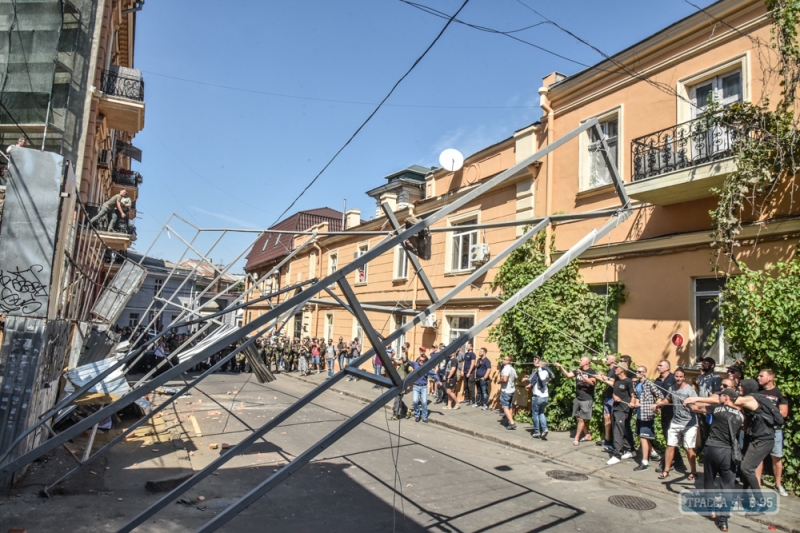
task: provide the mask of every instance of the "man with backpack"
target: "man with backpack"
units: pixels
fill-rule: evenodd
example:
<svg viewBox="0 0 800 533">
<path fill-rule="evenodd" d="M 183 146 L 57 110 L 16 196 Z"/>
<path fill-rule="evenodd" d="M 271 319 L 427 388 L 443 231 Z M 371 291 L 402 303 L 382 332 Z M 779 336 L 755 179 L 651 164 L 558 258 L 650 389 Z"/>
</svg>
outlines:
<svg viewBox="0 0 800 533">
<path fill-rule="evenodd" d="M 740 475 L 743 481 L 744 489 L 751 490 L 756 501 L 763 501 L 760 490 L 760 481 L 756 475 L 756 470 L 773 449 L 775 437 L 775 428 L 783 425 L 784 419 L 779 410 L 770 399 L 758 393 L 758 383 L 754 380 L 742 380 L 741 385 L 741 394 L 735 402 L 735 406 L 743 409 L 747 420 L 745 439 L 745 451 L 740 467 Z M 708 398 L 694 397 L 686 398 L 684 405 L 698 404 L 703 405 L 720 405 L 719 396 L 712 396 Z M 755 513 L 763 512 L 760 507 Z"/>
</svg>

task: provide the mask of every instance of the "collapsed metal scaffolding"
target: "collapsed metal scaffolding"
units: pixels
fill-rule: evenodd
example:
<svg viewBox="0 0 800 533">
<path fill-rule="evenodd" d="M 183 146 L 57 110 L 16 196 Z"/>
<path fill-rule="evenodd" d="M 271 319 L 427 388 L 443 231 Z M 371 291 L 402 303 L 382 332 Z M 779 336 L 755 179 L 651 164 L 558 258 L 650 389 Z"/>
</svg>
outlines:
<svg viewBox="0 0 800 533">
<path fill-rule="evenodd" d="M 178 351 L 178 363 L 173 365 L 165 359 L 160 365 L 172 365 L 154 378 L 155 369 L 138 381 L 128 393 L 28 452 L 2 466 L 0 477 L 7 476 L 90 428 L 102 420 L 175 378 L 209 356 L 236 342 L 243 343 L 145 417 L 48 488 L 62 482 L 113 446 L 146 420 L 169 405 L 243 350 L 249 349 L 260 335 L 276 327 L 322 292 L 334 297 L 325 305 L 339 305 L 354 315 L 371 347 L 340 372 L 314 389 L 145 510 L 120 529 L 120 533 L 133 530 L 266 434 L 348 375 L 367 380 L 386 389 L 379 397 L 261 483 L 198 530 L 203 533 L 215 531 L 342 437 L 425 374 L 526 297 L 628 218 L 632 212 L 629 199 L 615 165 L 608 155 L 608 147 L 604 139 L 601 150 L 621 203 L 618 209 L 482 225 L 474 227 L 533 225 L 508 247 L 472 272 L 446 294 L 438 295 L 428 279 L 419 260 L 409 248 L 406 242 L 452 213 L 524 171 L 527 167 L 592 127 L 603 140 L 597 120 L 590 120 L 507 170 L 468 191 L 456 200 L 438 209 L 410 227 L 402 227 L 387 206 L 383 208 L 393 229 L 377 244 L 361 256 L 324 278 L 297 284 L 243 303 L 245 298 L 303 249 L 316 240 L 316 232 L 241 295 L 230 308 L 208 317 L 200 317 L 195 305 L 177 306 L 182 312 L 164 331 L 137 349 L 133 349 L 116 363 L 65 398 L 41 418 L 48 421 L 91 386 L 103 380 L 115 370 L 129 371 L 146 349 L 174 328 L 193 323 L 205 323 Z M 539 276 L 513 295 L 505 295 L 500 305 L 404 379 L 400 378 L 386 352 L 386 345 L 399 338 L 480 278 L 528 240 L 556 220 L 568 221 L 588 218 L 609 218 L 599 229 L 594 229 L 556 260 Z M 397 246 L 405 247 L 414 268 L 432 302 L 425 310 L 412 310 L 413 318 L 387 336 L 381 336 L 368 319 L 365 309 L 380 310 L 360 303 L 347 279 L 347 275 Z M 219 328 L 194 349 L 188 349 L 189 342 L 206 330 L 217 317 L 265 300 L 272 305 L 270 310 L 239 328 Z M 203 229 L 173 215 L 198 230 L 189 241 L 178 234 L 169 222 L 163 226 L 186 245 L 185 255 L 190 250 L 209 263 L 208 255 L 230 229 Z M 206 255 L 197 251 L 193 244 L 199 234 L 212 231 L 222 233 Z M 375 356 L 382 361 L 388 379 L 357 368 Z M 337 283 L 344 296 L 344 302 L 328 289 Z M 218 273 L 217 280 L 242 257 L 243 253 Z M 157 317 L 166 309 L 165 305 L 158 310 Z M 146 329 L 157 322 L 153 317 Z M 184 319 L 190 313 L 197 318 Z M 358 232 L 343 232 L 354 236 Z"/>
</svg>

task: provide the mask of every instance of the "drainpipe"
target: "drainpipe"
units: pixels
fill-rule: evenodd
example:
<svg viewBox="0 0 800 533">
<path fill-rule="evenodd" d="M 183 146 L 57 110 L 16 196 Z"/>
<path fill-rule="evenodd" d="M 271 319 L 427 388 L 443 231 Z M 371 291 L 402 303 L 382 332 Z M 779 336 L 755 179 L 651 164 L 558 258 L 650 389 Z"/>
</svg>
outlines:
<svg viewBox="0 0 800 533">
<path fill-rule="evenodd" d="M 553 125 L 554 112 L 549 102 L 547 95 L 549 91 L 547 87 L 540 87 L 538 91 L 540 98 L 540 106 L 546 114 L 547 124 L 547 145 L 549 146 L 552 142 L 554 131 L 554 123 Z M 553 154 L 551 152 L 546 155 L 546 199 L 545 216 L 549 217 L 553 213 L 552 209 L 553 167 Z M 550 256 L 550 247 L 553 237 L 552 225 L 548 225 L 546 229 L 546 243 L 545 252 L 546 264 L 549 265 L 551 261 Z"/>
</svg>

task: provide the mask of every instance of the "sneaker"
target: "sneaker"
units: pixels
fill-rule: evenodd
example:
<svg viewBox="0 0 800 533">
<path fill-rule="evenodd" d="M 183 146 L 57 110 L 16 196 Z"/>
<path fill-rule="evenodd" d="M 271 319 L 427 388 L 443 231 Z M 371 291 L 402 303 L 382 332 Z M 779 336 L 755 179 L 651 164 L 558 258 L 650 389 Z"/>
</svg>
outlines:
<svg viewBox="0 0 800 533">
<path fill-rule="evenodd" d="M 428 419 L 426 418 L 427 419 L 423 419 L 422 422 L 427 424 L 428 423 Z"/>
<path fill-rule="evenodd" d="M 634 471 L 635 472 L 640 472 L 649 470 L 650 467 L 649 464 L 641 464 L 635 468 Z"/>
<path fill-rule="evenodd" d="M 607 452 L 613 452 L 614 450 L 612 446 L 608 444 L 604 444 L 603 447 L 603 449 Z"/>
<path fill-rule="evenodd" d="M 515 430 L 517 429 L 517 425 L 514 423 L 515 424 L 510 424 L 505 428 L 508 430 Z"/>
<path fill-rule="evenodd" d="M 621 459 L 615 456 L 614 456 L 607 461 L 607 465 L 613 465 L 617 464 L 621 462 Z"/>
<path fill-rule="evenodd" d="M 487 410 L 488 408 L 487 406 L 483 406 L 482 405 L 481 410 Z"/>
<path fill-rule="evenodd" d="M 783 486 L 777 486 L 776 488 L 779 494 L 783 497 L 788 497 L 788 493 Z"/>
<path fill-rule="evenodd" d="M 470 406 L 474 408 L 478 408 L 479 406 L 478 404 L 474 403 L 470 404 Z"/>
<path fill-rule="evenodd" d="M 661 459 L 661 456 L 657 451 L 653 450 L 650 453 L 650 458 L 657 461 Z"/>
<path fill-rule="evenodd" d="M 625 452 L 621 457 L 622 460 L 629 459 L 631 459 L 633 456 L 631 452 Z"/>
<path fill-rule="evenodd" d="M 416 418 L 415 416 L 415 422 L 420 422 L 420 418 L 421 419 L 418 415 Z"/>
<path fill-rule="evenodd" d="M 536 432 L 532 433 L 532 438 L 541 438 L 541 434 L 539 432 Z"/>
<path fill-rule="evenodd" d="M 545 439 L 550 431 L 546 430 L 544 431 L 543 431 L 540 438 Z"/>
</svg>

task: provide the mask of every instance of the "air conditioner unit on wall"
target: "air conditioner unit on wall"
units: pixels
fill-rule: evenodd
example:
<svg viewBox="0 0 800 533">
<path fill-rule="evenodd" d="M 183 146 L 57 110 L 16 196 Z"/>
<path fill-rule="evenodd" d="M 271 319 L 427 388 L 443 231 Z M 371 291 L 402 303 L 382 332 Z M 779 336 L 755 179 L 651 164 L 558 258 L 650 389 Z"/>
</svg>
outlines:
<svg viewBox="0 0 800 533">
<path fill-rule="evenodd" d="M 475 244 L 470 246 L 470 262 L 474 264 L 478 264 L 485 263 L 489 260 L 490 256 L 489 244 Z"/>
<path fill-rule="evenodd" d="M 426 328 L 435 328 L 437 324 L 437 318 L 435 313 L 432 313 L 424 318 L 421 323 L 421 327 Z"/>
</svg>

